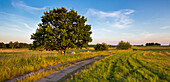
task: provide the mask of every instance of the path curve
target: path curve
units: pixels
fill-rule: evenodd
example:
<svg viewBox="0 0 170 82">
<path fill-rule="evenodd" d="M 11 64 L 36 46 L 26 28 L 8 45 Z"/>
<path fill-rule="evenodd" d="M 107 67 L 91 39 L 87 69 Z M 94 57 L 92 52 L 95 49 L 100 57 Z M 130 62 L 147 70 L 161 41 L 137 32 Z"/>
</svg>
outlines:
<svg viewBox="0 0 170 82">
<path fill-rule="evenodd" d="M 75 64 L 69 66 L 58 71 L 56 71 L 49 75 L 45 76 L 45 77 L 38 80 L 35 82 L 54 82 L 58 81 L 66 76 L 71 73 L 79 69 L 83 66 L 87 65 L 95 61 L 99 60 L 108 56 L 110 55 L 103 55 L 105 56 L 101 56 L 95 57 L 91 59 L 78 62 Z"/>
<path fill-rule="evenodd" d="M 5 81 L 8 82 L 14 82 L 18 80 L 21 80 L 30 76 L 34 74 L 36 74 L 40 72 L 44 71 L 55 68 L 56 67 L 62 66 L 67 64 L 71 64 L 79 62 L 88 60 L 93 59 L 97 57 L 99 57 L 101 56 L 96 56 L 96 57 L 92 57 L 84 59 L 77 60 L 69 62 L 57 64 L 46 68 L 43 68 L 39 70 L 32 72 L 31 72 L 27 74 L 25 74 L 21 76 Z"/>
</svg>

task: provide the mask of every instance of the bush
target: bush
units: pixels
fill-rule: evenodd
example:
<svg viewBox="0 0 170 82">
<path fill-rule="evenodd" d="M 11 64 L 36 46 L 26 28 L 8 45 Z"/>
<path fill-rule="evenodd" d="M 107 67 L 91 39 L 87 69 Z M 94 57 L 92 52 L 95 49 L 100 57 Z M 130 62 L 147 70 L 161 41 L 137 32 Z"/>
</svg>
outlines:
<svg viewBox="0 0 170 82">
<path fill-rule="evenodd" d="M 126 49 L 131 48 L 131 44 L 128 42 L 120 41 L 118 45 L 117 44 L 117 49 Z"/>
<path fill-rule="evenodd" d="M 96 47 L 95 45 L 94 47 L 96 51 L 99 51 L 108 50 L 108 46 L 109 47 L 106 43 L 102 43 L 102 44 L 97 43 Z"/>
</svg>

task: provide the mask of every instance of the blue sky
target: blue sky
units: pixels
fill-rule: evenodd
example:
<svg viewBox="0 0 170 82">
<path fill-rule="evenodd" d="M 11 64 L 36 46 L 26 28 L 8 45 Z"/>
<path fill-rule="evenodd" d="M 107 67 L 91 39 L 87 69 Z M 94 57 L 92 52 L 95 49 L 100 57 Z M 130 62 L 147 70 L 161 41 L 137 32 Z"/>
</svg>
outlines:
<svg viewBox="0 0 170 82">
<path fill-rule="evenodd" d="M 31 43 L 33 42 L 30 39 L 31 34 L 34 33 L 37 27 L 37 24 L 41 23 L 41 18 L 40 18 L 43 14 L 44 11 L 49 11 L 47 10 L 59 7 L 65 7 L 69 10 L 70 9 L 75 9 L 79 14 L 84 16 L 87 17 L 87 24 L 91 24 L 92 26 L 92 34 L 93 42 L 91 42 L 91 44 L 100 43 L 104 42 L 110 44 L 116 44 L 121 40 L 128 41 L 132 44 L 144 44 L 147 42 L 157 42 L 163 44 L 170 44 L 170 0 L 0 0 L 0 42 L 4 42 L 15 41 Z"/>
</svg>

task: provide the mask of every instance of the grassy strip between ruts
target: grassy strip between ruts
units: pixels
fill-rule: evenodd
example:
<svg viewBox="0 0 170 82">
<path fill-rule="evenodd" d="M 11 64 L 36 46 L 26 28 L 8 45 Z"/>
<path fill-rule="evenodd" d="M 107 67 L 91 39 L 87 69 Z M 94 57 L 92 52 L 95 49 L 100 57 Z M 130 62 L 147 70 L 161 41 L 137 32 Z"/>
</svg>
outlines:
<svg viewBox="0 0 170 82">
<path fill-rule="evenodd" d="M 26 78 L 19 80 L 16 81 L 18 82 L 30 82 L 37 81 L 37 80 L 46 76 L 49 75 L 55 71 L 58 71 L 73 64 L 74 64 L 78 65 L 76 63 L 83 61 L 94 59 L 100 56 L 96 56 L 96 57 L 89 58 L 79 61 L 77 61 L 67 64 L 57 67 L 55 67 L 55 68 L 44 71 L 40 72 L 36 74 L 34 74 Z M 109 55 L 101 55 L 101 57 L 107 56 Z M 82 67 L 84 67 L 83 65 Z M 46 78 L 48 78 L 47 76 Z M 88 65 L 88 64 L 87 63 L 87 65 Z M 73 72 L 74 72 L 74 71 L 73 70 Z M 66 74 L 66 76 L 67 76 L 67 75 Z"/>
<path fill-rule="evenodd" d="M 69 62 L 72 61 L 79 60 L 91 57 L 102 55 L 106 55 L 116 52 L 114 51 L 95 52 L 85 52 L 73 55 L 68 55 L 64 56 L 51 54 L 42 52 L 43 53 L 39 52 L 37 52 L 41 55 L 37 55 L 35 53 L 38 53 L 34 51 L 30 51 L 32 52 L 17 52 L 16 55 L 18 56 L 15 56 L 15 53 L 11 54 L 12 53 L 2 53 L 0 54 L 1 58 L 0 63 L 0 73 L 1 71 L 0 77 L 0 81 L 5 81 L 16 77 L 19 76 L 23 75 L 30 72 L 38 70 L 42 68 L 45 68 L 49 66 L 55 65 L 61 63 Z M 30 56 L 30 54 L 34 54 L 36 55 L 33 55 Z M 27 54 L 28 56 L 26 56 Z"/>
<path fill-rule="evenodd" d="M 71 65 L 73 64 L 67 64 L 59 67 L 55 67 L 55 68 L 44 71 L 34 74 L 26 78 L 20 79 L 22 80 L 17 80 L 17 82 L 32 82 L 44 77 L 54 72 L 55 71 L 57 71 Z"/>
<path fill-rule="evenodd" d="M 169 62 L 170 64 L 170 60 L 169 56 L 159 54 L 160 52 L 163 54 L 168 51 L 154 51 L 157 55 L 152 55 L 153 51 L 127 51 L 125 52 L 121 52 L 114 55 L 112 55 L 96 62 L 92 65 L 94 66 L 90 66 L 85 69 L 81 71 L 76 73 L 72 78 L 66 80 L 69 82 L 99 82 L 97 81 L 103 82 L 107 82 L 111 81 L 112 82 L 116 81 L 125 82 L 138 82 L 136 81 L 144 82 L 148 81 L 155 82 L 169 82 L 170 80 L 170 67 Z M 142 54 L 146 53 L 145 54 L 145 55 Z"/>
</svg>

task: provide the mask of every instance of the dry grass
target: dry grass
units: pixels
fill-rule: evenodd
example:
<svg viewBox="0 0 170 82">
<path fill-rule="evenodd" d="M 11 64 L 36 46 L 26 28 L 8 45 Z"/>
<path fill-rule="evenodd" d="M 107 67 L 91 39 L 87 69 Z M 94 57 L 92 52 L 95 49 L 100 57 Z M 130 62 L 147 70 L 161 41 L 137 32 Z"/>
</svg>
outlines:
<svg viewBox="0 0 170 82">
<path fill-rule="evenodd" d="M 165 52 L 168 54 L 166 55 L 170 55 L 170 53 L 169 52 Z"/>
<path fill-rule="evenodd" d="M 156 55 L 158 55 L 154 52 L 151 54 Z"/>
<path fill-rule="evenodd" d="M 159 55 L 163 56 L 167 56 L 165 55 L 160 52 L 159 51 Z"/>
<path fill-rule="evenodd" d="M 2 49 L 1 48 L 0 53 L 7 52 L 23 52 L 27 51 L 31 51 L 33 50 L 29 50 L 23 49 L 25 50 L 19 49 Z"/>
</svg>

